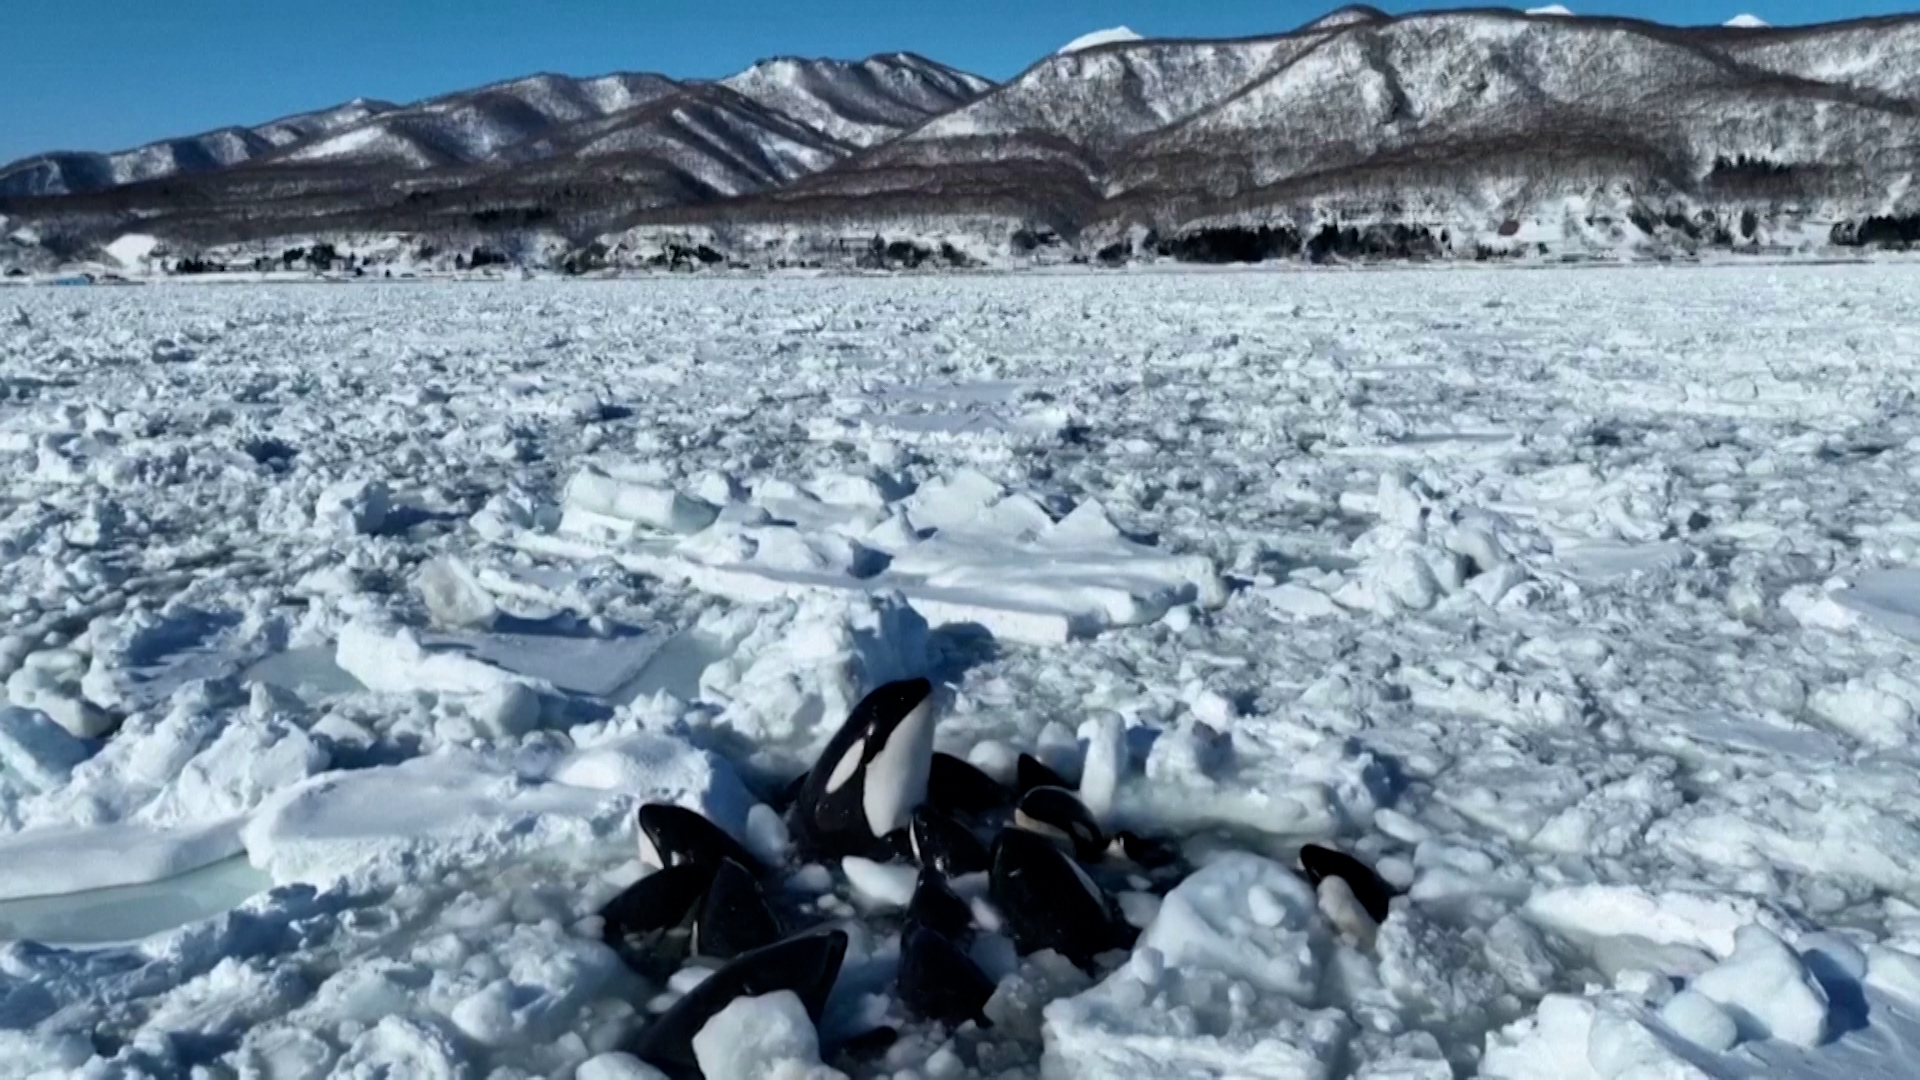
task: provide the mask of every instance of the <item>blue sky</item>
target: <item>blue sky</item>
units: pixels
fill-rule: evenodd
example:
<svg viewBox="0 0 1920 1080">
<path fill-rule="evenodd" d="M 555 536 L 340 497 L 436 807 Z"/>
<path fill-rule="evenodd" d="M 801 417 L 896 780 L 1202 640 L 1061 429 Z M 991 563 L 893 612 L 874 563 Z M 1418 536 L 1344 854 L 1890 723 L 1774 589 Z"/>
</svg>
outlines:
<svg viewBox="0 0 1920 1080">
<path fill-rule="evenodd" d="M 1151 36 L 1239 36 L 1288 30 L 1341 4 L 1342 0 L 713 0 L 3 0 L 0 35 L 8 44 L 0 72 L 0 162 L 49 149 L 115 149 L 235 123 L 250 124 L 364 95 L 402 102 L 541 70 L 583 75 L 646 69 L 684 77 L 720 77 L 770 54 L 853 57 L 906 49 L 998 79 L 1013 75 L 1040 56 L 1086 31 L 1124 24 Z M 1781 25 L 1898 12 L 1920 0 L 1563 0 L 1581 14 L 1624 14 L 1684 23 L 1717 23 L 1746 10 Z M 1474 4 L 1375 2 L 1392 11 Z"/>
</svg>

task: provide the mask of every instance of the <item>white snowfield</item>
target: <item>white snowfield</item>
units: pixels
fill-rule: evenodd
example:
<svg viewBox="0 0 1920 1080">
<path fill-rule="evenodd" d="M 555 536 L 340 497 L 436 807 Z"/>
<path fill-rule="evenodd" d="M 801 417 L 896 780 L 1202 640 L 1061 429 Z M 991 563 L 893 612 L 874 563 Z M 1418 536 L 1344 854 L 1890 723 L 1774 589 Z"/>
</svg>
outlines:
<svg viewBox="0 0 1920 1080">
<path fill-rule="evenodd" d="M 713 1075 L 1393 1080 L 1914 1077 L 1920 1068 L 1920 265 L 1611 270 L 1411 270 L 279 287 L 208 286 L 8 291 L 0 351 L 0 1077 L 653 1077 L 620 1047 L 688 985 L 648 986 L 599 942 L 592 913 L 639 875 L 631 812 L 644 801 L 695 807 L 772 858 L 786 834 L 752 794 L 799 772 L 867 689 L 912 674 L 939 680 L 937 746 L 996 768 L 1031 750 L 1083 783 L 1105 822 L 1180 843 L 1199 869 L 1169 896 L 1122 896 L 1141 941 L 1092 975 L 989 934 L 975 952 L 1000 983 L 985 1028 L 907 1024 L 892 1048 L 848 1057 L 843 1042 L 902 1013 L 886 994 L 905 873 L 869 863 L 794 871 L 790 888 L 843 891 L 850 970 L 817 1030 L 780 994 L 735 1003 L 694 1044 Z M 1401 893 L 1379 925 L 1337 881 L 1314 889 L 1290 869 L 1307 840 L 1355 852 Z"/>
</svg>

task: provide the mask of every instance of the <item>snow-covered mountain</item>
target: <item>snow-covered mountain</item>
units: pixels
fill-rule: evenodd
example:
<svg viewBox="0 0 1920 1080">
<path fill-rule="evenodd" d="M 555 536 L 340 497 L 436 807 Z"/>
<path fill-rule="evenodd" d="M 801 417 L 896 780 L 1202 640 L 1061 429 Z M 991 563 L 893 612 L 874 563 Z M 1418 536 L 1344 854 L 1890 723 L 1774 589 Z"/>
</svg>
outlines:
<svg viewBox="0 0 1920 1080">
<path fill-rule="evenodd" d="M 252 128 L 230 127 L 198 135 L 164 140 L 133 149 L 111 153 L 55 152 L 31 157 L 0 167 L 0 195 L 37 196 L 83 193 L 131 183 L 210 171 L 246 163 L 290 147 L 323 139 L 395 110 L 397 106 L 381 101 L 358 99 L 340 106 L 278 119 Z"/>
<path fill-rule="evenodd" d="M 139 227 L 188 248 L 347 232 L 432 237 L 469 245 L 504 234 L 510 250 L 660 249 L 662 243 L 698 243 L 740 258 L 822 261 L 867 251 L 875 236 L 920 252 L 947 242 L 962 259 L 1044 247 L 1092 258 L 1154 252 L 1200 257 L 1309 253 L 1483 255 L 1568 246 L 1783 245 L 1920 232 L 1920 16 L 1805 27 L 1682 27 L 1565 14 L 1564 9 L 1442 11 L 1396 17 L 1350 5 L 1285 34 L 1233 41 L 1137 40 L 1119 32 L 1095 34 L 999 86 L 907 53 L 853 62 L 772 59 L 718 83 L 633 75 L 584 80 L 542 75 L 400 107 L 374 102 L 107 156 L 52 155 L 0 170 L 0 209 L 75 251 Z"/>
<path fill-rule="evenodd" d="M 1302 241 L 1328 226 L 1413 228 L 1443 249 L 1458 235 L 1477 238 L 1563 228 L 1566 219 L 1621 238 L 1675 231 L 1701 239 L 1811 226 L 1824 234 L 1840 221 L 1920 211 L 1910 180 L 1920 165 L 1920 18 L 1898 18 L 1798 29 L 1684 29 L 1627 20 L 1497 11 L 1439 12 L 1392 18 L 1358 6 L 1336 12 L 1290 34 L 1262 39 L 1115 43 L 1045 58 L 1011 82 L 883 147 L 755 201 L 771 219 L 808 206 L 865 204 L 874 222 L 990 218 L 1108 244 L 1147 229 L 1162 238 L 1204 230 L 1271 227 Z"/>
<path fill-rule="evenodd" d="M 900 53 L 873 57 L 855 65 L 836 61 L 783 58 L 764 61 L 722 82 L 724 86 L 846 144 L 863 148 L 878 144 L 929 119 L 974 100 L 995 85 L 988 80 L 941 65 L 912 54 Z"/>
<path fill-rule="evenodd" d="M 241 165 L 298 169 L 315 166 L 388 167 L 413 173 L 484 164 L 522 163 L 569 149 L 605 154 L 608 145 L 590 136 L 591 127 L 630 130 L 662 101 L 685 99 L 693 113 L 712 101 L 712 83 L 677 81 L 653 74 L 617 74 L 584 80 L 545 73 L 401 106 L 361 100 L 323 111 L 288 117 L 252 128 L 230 128 L 114 153 L 53 153 L 0 167 L 0 196 L 52 196 L 90 193 L 139 182 L 202 174 Z M 719 84 L 747 101 L 781 115 L 767 120 L 771 143 L 825 139 L 841 148 L 825 158 L 812 154 L 810 171 L 855 149 L 874 144 L 977 97 L 992 83 L 910 54 L 891 54 L 857 62 L 782 59 L 763 62 Z M 690 114 L 668 114 L 669 123 L 699 124 Z M 721 142 L 756 138 L 734 128 Z M 794 172 L 775 166 L 769 175 L 789 180 Z M 798 123 L 808 135 L 782 130 Z"/>
</svg>

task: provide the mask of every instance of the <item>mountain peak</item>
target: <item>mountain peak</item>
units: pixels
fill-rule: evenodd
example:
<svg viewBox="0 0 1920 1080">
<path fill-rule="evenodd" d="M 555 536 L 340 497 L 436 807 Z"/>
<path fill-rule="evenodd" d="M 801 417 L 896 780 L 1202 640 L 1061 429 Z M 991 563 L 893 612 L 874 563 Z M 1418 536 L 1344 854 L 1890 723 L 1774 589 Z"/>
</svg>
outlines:
<svg viewBox="0 0 1920 1080">
<path fill-rule="evenodd" d="M 1390 22 L 1390 16 L 1381 10 L 1365 4 L 1353 4 L 1335 10 L 1305 25 L 1302 29 L 1310 31 L 1334 29 L 1354 25 Z"/>
<path fill-rule="evenodd" d="M 1121 26 L 1088 33 L 1075 39 L 1056 51 L 1056 55 L 1066 55 L 1105 45 L 1131 42 L 1143 40 L 1143 36 L 1125 26 Z"/>
</svg>

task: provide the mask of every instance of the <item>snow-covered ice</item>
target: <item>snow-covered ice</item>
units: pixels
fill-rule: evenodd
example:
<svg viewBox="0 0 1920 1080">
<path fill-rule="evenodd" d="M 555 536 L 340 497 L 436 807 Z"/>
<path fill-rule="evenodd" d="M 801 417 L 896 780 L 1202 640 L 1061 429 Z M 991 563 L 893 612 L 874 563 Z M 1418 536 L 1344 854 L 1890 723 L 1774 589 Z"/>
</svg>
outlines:
<svg viewBox="0 0 1920 1080">
<path fill-rule="evenodd" d="M 799 996 L 789 990 L 763 996 L 738 998 L 707 1023 L 693 1040 L 702 1073 L 709 1080 L 822 1080 L 841 1075 L 822 1068 L 819 1058 L 818 1036 Z"/>
<path fill-rule="evenodd" d="M 806 766 L 865 691 L 899 677 L 935 678 L 936 746 L 1009 780 L 1023 751 L 1078 781 L 1104 827 L 1172 842 L 1195 869 L 1164 898 L 1141 886 L 1116 900 L 1141 939 L 1087 971 L 983 932 L 970 953 L 999 983 L 985 1028 L 908 1024 L 887 995 L 910 870 L 857 860 L 785 870 L 781 886 L 851 933 L 847 966 L 818 1030 L 778 997 L 744 1000 L 709 1024 L 699 1055 L 722 1075 L 1422 1077 L 1902 1077 L 1920 1068 L 1920 368 L 1920 268 L 1880 265 L 1104 274 L 824 280 L 776 277 L 308 288 L 226 285 L 14 290 L 0 342 L 0 796 L 0 1075 L 653 1077 L 622 1048 L 691 978 L 653 986 L 602 946 L 591 915 L 640 875 L 632 812 L 645 801 L 695 808 L 772 863 L 792 845 L 764 798 Z M 1339 878 L 1311 887 L 1291 869 L 1308 840 L 1353 852 L 1400 894 L 1377 926 Z M 879 1022 L 903 1025 L 891 1047 L 846 1042 Z M 984 923 L 998 919 L 975 882 L 955 882 Z"/>
</svg>

